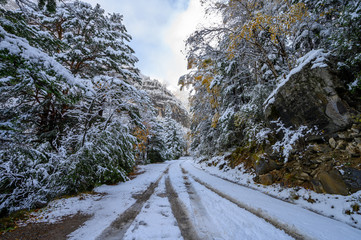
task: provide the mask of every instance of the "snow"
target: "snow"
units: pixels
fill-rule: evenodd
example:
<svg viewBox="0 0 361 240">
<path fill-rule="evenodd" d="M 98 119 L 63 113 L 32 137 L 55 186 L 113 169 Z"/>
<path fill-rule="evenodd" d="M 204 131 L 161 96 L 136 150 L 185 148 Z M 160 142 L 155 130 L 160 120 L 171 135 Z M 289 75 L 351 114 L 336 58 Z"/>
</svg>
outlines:
<svg viewBox="0 0 361 240">
<path fill-rule="evenodd" d="M 140 213 L 136 218 L 128 230 L 125 235 L 124 240 L 131 240 L 154 239 L 156 240 L 161 239 L 171 239 L 169 240 L 183 239 L 180 231 L 177 225 L 177 222 L 173 214 L 168 200 L 165 195 L 165 178 L 164 176 L 160 182 L 160 186 L 155 189 L 155 192 L 152 196 L 146 203 Z"/>
<path fill-rule="evenodd" d="M 192 192 L 199 193 L 195 196 L 190 197 L 193 198 L 199 198 L 199 202 L 194 201 L 191 200 L 184 183 L 184 174 L 182 174 L 180 166 L 181 167 L 185 161 L 178 161 L 178 162 L 170 166 L 169 174 L 171 182 L 180 199 L 190 215 L 193 223 L 198 232 L 200 239 L 239 239 L 241 235 L 243 239 L 293 239 L 282 231 L 274 227 L 270 224 L 247 211 L 238 207 L 234 204 L 212 192 L 189 177 L 189 181 L 193 187 Z"/>
<path fill-rule="evenodd" d="M 212 236 L 219 236 L 218 239 L 237 239 L 241 236 L 245 239 L 293 239 L 284 232 L 284 231 L 274 228 L 271 224 L 247 211 L 239 207 L 225 199 L 210 191 L 200 184 L 192 180 L 192 184 L 194 184 L 195 190 L 201 194 L 201 201 L 214 225 L 206 224 L 208 230 L 212 230 Z"/>
<path fill-rule="evenodd" d="M 352 20 L 359 18 L 361 16 L 356 12 L 352 12 L 350 15 Z"/>
<path fill-rule="evenodd" d="M 51 202 L 45 210 L 37 213 L 30 221 L 33 222 L 47 222 L 51 223 L 61 220 L 62 217 L 79 213 L 89 215 L 93 215 L 85 224 L 70 235 L 70 239 L 85 239 L 89 240 L 94 239 L 99 235 L 117 218 L 119 214 L 123 212 L 128 208 L 136 201 L 132 196 L 133 194 L 140 193 L 146 190 L 150 183 L 155 182 L 156 180 L 169 164 L 169 163 L 141 166 L 139 170 L 147 172 L 138 176 L 133 180 L 113 186 L 109 185 L 105 185 L 98 187 L 94 191 L 99 194 L 93 195 L 83 195 L 66 199 L 62 199 Z"/>
<path fill-rule="evenodd" d="M 264 193 L 282 200 L 294 203 L 301 207 L 335 219 L 361 229 L 361 214 L 346 215 L 345 212 L 352 209 L 352 205 L 356 204 L 361 205 L 361 191 L 355 193 L 349 196 L 334 195 L 326 194 L 320 194 L 313 191 L 302 188 L 285 188 L 275 184 L 270 186 L 266 186 L 258 184 L 253 181 L 254 175 L 250 173 L 247 173 L 241 165 L 234 169 L 226 166 L 221 171 L 218 167 L 227 164 L 222 155 L 209 160 L 209 162 L 219 162 L 216 165 L 208 166 L 206 162 L 195 164 L 196 167 L 202 169 L 211 174 Z M 298 199 L 293 198 L 299 195 Z M 310 202 L 311 199 L 316 202 Z"/>
<path fill-rule="evenodd" d="M 291 76 L 292 76 L 301 71 L 304 67 L 312 62 L 313 64 L 314 65 L 310 68 L 313 69 L 319 67 L 327 67 L 327 64 L 325 63 L 324 62 L 329 55 L 329 53 L 326 53 L 325 50 L 321 49 L 316 49 L 318 50 L 312 50 L 309 52 L 304 56 L 298 59 L 297 62 L 298 66 L 291 70 L 289 74 L 285 77 L 287 78 L 282 78 L 276 87 L 266 100 L 263 105 L 264 105 L 264 109 L 266 109 L 268 105 L 274 103 L 275 99 L 275 96 L 282 86 L 283 86 L 290 80 Z"/>
<path fill-rule="evenodd" d="M 336 239 L 344 239 L 346 235 L 348 239 L 361 239 L 361 230 L 353 228 L 346 224 L 320 215 L 293 204 L 274 198 L 249 188 L 237 185 L 214 176 L 208 174 L 203 171 L 196 168 L 192 165 L 190 161 L 186 161 L 183 166 L 194 176 L 196 176 L 202 181 L 210 184 L 214 188 L 232 198 L 238 201 L 252 209 L 256 209 L 261 212 L 262 215 L 275 219 L 282 224 L 301 233 L 311 239 L 323 239 L 327 240 Z"/>
<path fill-rule="evenodd" d="M 52 57 L 38 49 L 33 47 L 29 45 L 29 43 L 26 39 L 20 38 L 12 34 L 7 33 L 1 26 L 0 28 L 0 36 L 3 36 L 3 38 L 0 42 L 0 50 L 8 50 L 9 54 L 22 56 L 25 60 L 31 64 L 36 64 L 34 65 L 40 64 L 47 68 L 54 70 L 58 76 L 64 77 L 70 86 L 76 85 L 84 89 L 83 80 L 75 78 L 68 70 L 59 63 Z"/>
<path fill-rule="evenodd" d="M 219 122 L 223 122 L 227 120 L 227 119 L 235 114 L 234 108 L 232 107 L 228 107 L 225 111 L 221 116 L 219 119 Z"/>
<path fill-rule="evenodd" d="M 31 221 L 52 222 L 60 220 L 64 216 L 79 213 L 91 215 L 93 216 L 81 227 L 69 235 L 70 239 L 95 239 L 122 213 L 132 205 L 135 201 L 132 195 L 144 192 L 151 183 L 162 177 L 152 196 L 146 201 L 141 210 L 127 230 L 123 239 L 183 239 L 182 235 L 168 199 L 165 184 L 168 177 L 181 205 L 187 212 L 181 217 L 189 218 L 200 239 L 293 239 L 289 235 L 266 220 L 276 220 L 282 228 L 296 232 L 309 239 L 361 239 L 361 230 L 352 227 L 345 223 L 344 219 L 337 221 L 308 210 L 298 202 L 289 203 L 270 196 L 274 186 L 262 188 L 253 183 L 252 176 L 243 172 L 229 169 L 226 173 L 221 171 L 216 167 L 205 167 L 206 171 L 199 168 L 205 165 L 195 164 L 193 158 L 182 158 L 178 161 L 170 161 L 160 164 L 142 166 L 139 171 L 145 171 L 134 179 L 114 186 L 103 185 L 95 189 L 96 194 L 91 195 L 87 194 L 71 198 L 58 200 L 51 203 L 46 210 L 38 212 Z M 347 208 L 348 203 L 340 196 L 335 197 L 325 194 L 325 201 L 321 201 L 325 209 L 333 210 L 326 204 L 332 204 L 335 210 L 342 205 Z M 248 186 L 247 187 L 227 181 L 207 173 L 207 171 L 229 178 Z M 291 192 L 277 190 L 281 197 Z M 302 189 L 297 192 L 305 196 L 310 193 Z M 168 167 L 169 171 L 163 177 L 162 175 Z M 222 193 L 224 197 L 220 196 L 215 190 Z M 254 215 L 250 209 L 259 214 Z M 221 162 L 222 157 L 216 158 Z M 309 195 L 313 198 L 317 195 Z M 207 183 L 207 187 L 202 184 Z"/>
<path fill-rule="evenodd" d="M 256 135 L 257 142 L 260 143 L 267 139 L 268 139 L 268 133 L 269 135 L 272 131 L 271 129 L 267 128 L 262 128 Z"/>
<path fill-rule="evenodd" d="M 293 145 L 301 138 L 308 134 L 314 133 L 314 131 L 313 130 L 301 125 L 298 129 L 292 130 L 294 129 L 285 127 L 283 123 L 278 120 L 279 121 L 271 121 L 271 123 L 276 124 L 278 128 L 276 131 L 276 133 L 282 132 L 283 138 L 281 141 L 277 141 L 272 147 L 274 151 L 281 152 L 283 157 L 285 158 L 285 162 L 287 162 L 289 156 L 294 148 Z"/>
<path fill-rule="evenodd" d="M 348 85 L 349 89 L 350 90 L 358 86 L 359 81 L 360 83 L 360 78 L 356 78 L 355 81 L 354 81 Z"/>
</svg>

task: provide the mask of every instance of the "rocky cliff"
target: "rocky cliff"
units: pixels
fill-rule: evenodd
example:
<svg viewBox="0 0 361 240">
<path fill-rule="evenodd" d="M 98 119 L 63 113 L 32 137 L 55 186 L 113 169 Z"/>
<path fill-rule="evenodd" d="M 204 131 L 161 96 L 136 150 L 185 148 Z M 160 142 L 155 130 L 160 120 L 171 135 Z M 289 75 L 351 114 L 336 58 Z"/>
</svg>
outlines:
<svg viewBox="0 0 361 240">
<path fill-rule="evenodd" d="M 295 127 L 306 126 L 309 128 L 316 127 L 320 131 L 322 131 L 322 135 L 328 135 L 344 129 L 352 123 L 352 117 L 358 113 L 350 107 L 343 95 L 346 90 L 342 81 L 342 77 L 335 69 L 337 68 L 331 59 L 325 60 L 326 55 L 322 50 L 314 51 L 305 56 L 305 60 L 284 79 L 270 96 L 265 103 L 265 114 L 267 122 L 271 122 L 279 119 L 287 126 L 291 126 Z"/>
<path fill-rule="evenodd" d="M 267 125 L 267 136 L 263 142 L 255 142 L 237 149 L 227 157 L 232 167 L 243 162 L 247 168 L 252 169 L 256 174 L 255 180 L 263 184 L 279 183 L 286 186 L 301 186 L 312 189 L 317 192 L 346 195 L 361 190 L 361 140 L 360 101 L 348 92 L 342 74 L 336 70 L 335 61 L 332 56 L 328 56 L 321 51 L 314 51 L 307 55 L 296 69 L 292 70 L 290 74 L 283 79 L 264 104 L 264 114 Z"/>
<path fill-rule="evenodd" d="M 152 101 L 158 112 L 158 116 L 164 117 L 168 115 L 175 120 L 183 125 L 184 127 L 189 128 L 190 123 L 189 114 L 185 107 L 183 106 L 182 102 L 178 99 L 161 83 L 157 80 L 153 80 L 146 76 L 142 76 L 141 89 L 145 90 L 149 95 Z"/>
</svg>

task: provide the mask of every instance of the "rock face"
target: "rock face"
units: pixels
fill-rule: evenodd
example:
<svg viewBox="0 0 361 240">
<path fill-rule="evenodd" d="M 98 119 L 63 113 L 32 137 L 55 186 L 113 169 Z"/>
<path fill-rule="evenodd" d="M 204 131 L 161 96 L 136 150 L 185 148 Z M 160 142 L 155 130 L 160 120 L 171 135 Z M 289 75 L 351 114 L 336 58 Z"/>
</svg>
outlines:
<svg viewBox="0 0 361 240">
<path fill-rule="evenodd" d="M 361 158 L 361 123 L 354 119 L 361 114 L 355 109 L 360 109 L 346 93 L 345 87 L 335 67 L 331 58 L 319 50 L 306 55 L 301 61 L 298 68 L 294 69 L 278 86 L 264 104 L 265 121 L 273 132 L 269 139 L 270 141 L 262 146 L 264 150 L 263 157 L 253 164 L 253 169 L 256 174 L 255 180 L 266 185 L 278 183 L 288 186 L 301 186 L 312 189 L 317 192 L 324 193 L 346 195 L 361 190 L 361 172 L 360 168 Z M 280 121 L 287 127 L 293 130 L 305 125 L 309 129 L 317 129 L 317 133 L 313 136 L 307 135 L 301 136 L 298 145 L 294 143 L 287 162 L 280 156 L 274 153 L 273 143 L 283 137 L 276 134 L 278 125 L 272 121 Z"/>
<path fill-rule="evenodd" d="M 324 192 L 332 194 L 348 195 L 348 189 L 342 178 L 342 177 L 337 170 L 333 170 L 329 172 L 322 172 L 318 174 L 318 178 L 322 185 Z"/>
<path fill-rule="evenodd" d="M 361 190 L 361 170 L 353 169 L 355 168 L 345 168 L 344 171 L 343 178 L 346 184 L 352 193 Z"/>
<path fill-rule="evenodd" d="M 180 100 L 179 100 L 162 84 L 157 80 L 153 80 L 148 77 L 142 76 L 142 82 L 141 89 L 145 90 L 149 95 L 155 107 L 157 108 L 159 116 L 164 117 L 168 114 L 175 120 L 183 125 L 183 126 L 188 128 L 190 124 L 190 120 L 188 112 L 182 104 Z"/>
<path fill-rule="evenodd" d="M 267 173 L 273 170 L 279 169 L 282 167 L 273 160 L 269 159 L 261 159 L 255 164 L 254 168 L 256 172 L 257 175 L 262 175 Z"/>
<path fill-rule="evenodd" d="M 265 115 L 268 121 L 280 119 L 286 126 L 291 126 L 298 127 L 302 125 L 307 126 L 311 128 L 317 126 L 319 130 L 323 130 L 326 133 L 332 133 L 341 130 L 350 125 L 351 121 L 351 114 L 352 110 L 346 102 L 341 97 L 339 93 L 344 88 L 338 74 L 334 69 L 337 69 L 332 63 L 323 61 L 320 66 L 320 57 L 325 58 L 321 52 L 309 56 L 298 68 L 293 70 L 272 94 L 265 103 Z"/>
</svg>

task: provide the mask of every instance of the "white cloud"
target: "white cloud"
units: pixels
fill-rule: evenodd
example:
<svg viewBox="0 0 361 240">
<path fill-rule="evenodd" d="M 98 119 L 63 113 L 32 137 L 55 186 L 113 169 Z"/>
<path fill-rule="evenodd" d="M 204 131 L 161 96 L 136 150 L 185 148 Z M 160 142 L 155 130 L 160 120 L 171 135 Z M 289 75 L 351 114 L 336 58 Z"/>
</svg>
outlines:
<svg viewBox="0 0 361 240">
<path fill-rule="evenodd" d="M 144 74 L 157 79 L 167 84 L 170 89 L 174 91 L 179 88 L 177 84 L 179 77 L 187 72 L 185 56 L 180 51 L 184 51 L 186 38 L 195 30 L 197 25 L 202 21 L 204 12 L 199 0 L 85 0 L 93 5 L 99 3 L 108 12 L 118 12 L 124 15 L 124 23 L 128 31 L 132 35 L 133 40 L 130 44 L 136 52 L 135 54 L 140 60 L 137 65 Z"/>
<path fill-rule="evenodd" d="M 171 49 L 172 53 L 171 52 L 172 58 L 165 62 L 165 73 L 164 71 L 165 82 L 173 88 L 176 86 L 179 77 L 187 72 L 187 62 L 183 53 L 185 49 L 185 40 L 195 31 L 197 27 L 204 19 L 204 11 L 201 5 L 199 0 L 190 0 L 187 10 L 183 12 L 178 13 L 172 20 L 165 32 L 165 34 L 163 37 L 165 44 Z"/>
<path fill-rule="evenodd" d="M 169 1 L 167 0 L 84 0 L 94 5 L 98 3 L 108 12 L 118 12 L 124 15 L 124 21 L 126 26 L 128 30 L 134 37 L 139 38 L 149 38 L 146 40 L 150 40 L 154 39 L 154 34 L 160 32 L 164 28 L 166 24 L 169 20 L 170 16 L 174 11 Z"/>
</svg>

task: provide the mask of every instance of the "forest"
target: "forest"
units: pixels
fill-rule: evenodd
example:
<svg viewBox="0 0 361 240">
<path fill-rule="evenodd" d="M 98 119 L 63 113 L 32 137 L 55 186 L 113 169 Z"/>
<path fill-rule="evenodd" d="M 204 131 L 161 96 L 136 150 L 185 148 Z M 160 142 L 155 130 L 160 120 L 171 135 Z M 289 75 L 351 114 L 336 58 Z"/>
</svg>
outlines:
<svg viewBox="0 0 361 240">
<path fill-rule="evenodd" d="M 255 181 L 267 185 L 277 183 L 287 186 L 302 186 L 315 191 L 347 195 L 361 189 L 360 171 L 361 134 L 361 0 L 201 0 L 208 14 L 220 16 L 222 20 L 216 25 L 200 28 L 186 39 L 186 57 L 188 61 L 188 73 L 179 78 L 179 87 L 190 89 L 190 134 L 172 117 L 171 109 L 166 110 L 163 117 L 158 117 L 158 111 L 149 93 L 143 89 L 140 70 L 135 67 L 136 55 L 128 44 L 132 37 L 127 32 L 120 14 L 107 14 L 99 5 L 95 6 L 79 1 L 60 3 L 50 0 L 34 4 L 25 0 L 17 0 L 21 10 L 15 11 L 1 9 L 0 47 L 0 207 L 2 216 L 22 208 L 40 207 L 56 197 L 91 189 L 103 183 L 109 184 L 124 181 L 137 164 L 175 159 L 185 154 L 189 137 L 191 154 L 201 161 L 225 170 L 241 166 L 255 174 Z"/>
<path fill-rule="evenodd" d="M 193 92 L 189 99 L 192 116 L 191 129 L 192 139 L 191 148 L 194 155 L 200 161 L 227 171 L 236 167 L 255 174 L 254 181 L 267 185 L 275 183 L 291 187 L 300 186 L 319 192 L 346 195 L 361 189 L 360 172 L 360 160 L 361 146 L 360 142 L 361 52 L 361 33 L 359 27 L 361 23 L 361 2 L 356 0 L 303 0 L 276 0 L 272 1 L 250 0 L 209 1 L 205 0 L 203 4 L 209 14 L 215 14 L 221 18 L 220 24 L 198 29 L 186 40 L 186 45 L 189 73 L 180 78 L 179 83 L 182 88 L 190 88 Z"/>
<path fill-rule="evenodd" d="M 187 41 L 187 50 L 188 66 L 190 73 L 182 77 L 179 82 L 183 87 L 192 86 L 194 93 L 191 97 L 191 110 L 193 114 L 192 129 L 193 138 L 192 149 L 199 155 L 211 154 L 215 145 L 219 153 L 239 144 L 240 136 L 244 144 L 250 141 L 262 141 L 268 134 L 261 134 L 270 131 L 264 115 L 264 104 L 272 92 L 299 64 L 299 60 L 312 51 L 319 51 L 323 57 L 329 54 L 336 58 L 338 71 L 342 72 L 343 83 L 347 86 L 349 93 L 359 100 L 361 87 L 360 32 L 358 28 L 361 20 L 360 13 L 361 9 L 360 1 L 325 0 L 313 1 L 289 1 L 232 0 L 228 1 L 203 1 L 209 11 L 219 13 L 222 17 L 222 23 L 218 26 L 197 30 Z"/>
<path fill-rule="evenodd" d="M 98 4 L 94 7 L 87 3 L 79 1 L 52 5 L 52 1 L 40 1 L 38 5 L 27 1 L 16 1 L 21 9 L 16 11 L 0 9 L 0 188 L 0 206 L 1 216 L 20 209 L 42 207 L 54 198 L 79 192 L 88 191 L 101 184 L 110 184 L 126 180 L 137 164 L 161 161 L 178 158 L 182 155 L 186 147 L 184 138 L 185 128 L 167 114 L 160 118 L 150 96 L 142 87 L 142 79 L 139 71 L 134 64 L 138 61 L 128 44 L 131 38 L 122 22 L 124 18 L 119 14 L 107 14 Z"/>
</svg>

